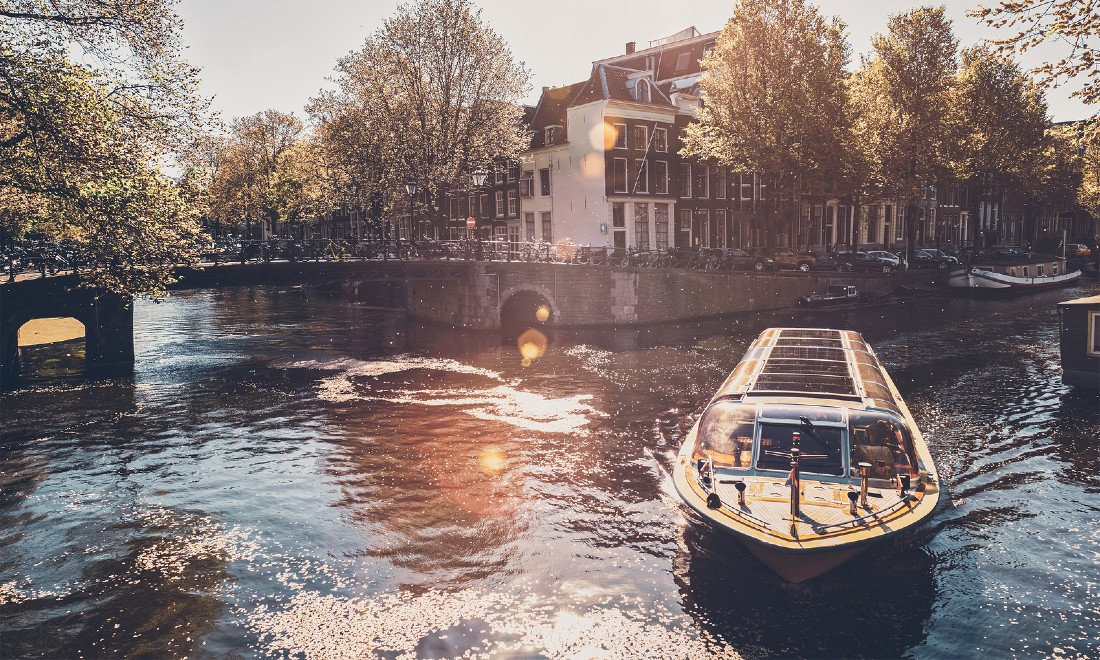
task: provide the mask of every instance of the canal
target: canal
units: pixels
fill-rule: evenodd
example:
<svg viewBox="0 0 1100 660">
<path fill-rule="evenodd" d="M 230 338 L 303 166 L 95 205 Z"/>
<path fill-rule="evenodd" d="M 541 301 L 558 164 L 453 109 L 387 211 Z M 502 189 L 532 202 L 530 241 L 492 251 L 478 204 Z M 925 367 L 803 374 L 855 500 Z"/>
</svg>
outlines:
<svg viewBox="0 0 1100 660">
<path fill-rule="evenodd" d="M 179 292 L 161 304 L 138 301 L 135 316 L 137 362 L 132 377 L 88 381 L 81 372 L 80 341 L 25 348 L 23 358 L 31 373 L 17 390 L 0 395 L 0 657 L 427 657 L 999 657 L 1100 656 L 1100 404 L 1095 394 L 1076 393 L 1060 385 L 1055 301 L 1100 293 L 1095 282 L 1007 301 L 920 297 L 853 311 L 773 314 L 678 325 L 565 333 L 517 344 L 408 322 L 404 316 L 308 288 L 253 287 Z M 675 497 L 668 473 L 683 434 L 759 330 L 770 325 L 841 327 L 864 332 L 911 407 L 946 481 L 950 500 L 911 543 L 885 547 L 806 584 L 786 585 L 739 547 L 696 526 Z"/>
</svg>

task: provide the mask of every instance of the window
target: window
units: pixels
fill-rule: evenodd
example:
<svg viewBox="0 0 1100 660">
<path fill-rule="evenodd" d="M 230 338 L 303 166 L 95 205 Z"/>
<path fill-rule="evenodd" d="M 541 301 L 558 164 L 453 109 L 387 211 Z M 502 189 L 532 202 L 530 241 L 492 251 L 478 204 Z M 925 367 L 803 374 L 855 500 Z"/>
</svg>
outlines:
<svg viewBox="0 0 1100 660">
<path fill-rule="evenodd" d="M 703 165 L 695 166 L 694 195 L 699 198 L 709 198 L 709 166 Z"/>
<path fill-rule="evenodd" d="M 534 186 L 533 184 L 534 172 L 530 170 L 526 170 L 521 173 L 519 183 L 519 191 L 521 196 L 526 197 L 533 197 L 534 193 Z"/>
<path fill-rule="evenodd" d="M 625 203 L 612 203 L 612 210 L 613 246 L 617 249 L 621 250 L 627 248 L 626 239 L 626 228 L 625 207 Z"/>
<path fill-rule="evenodd" d="M 667 161 L 654 161 L 654 192 L 660 194 L 668 194 L 668 165 Z"/>
<path fill-rule="evenodd" d="M 518 200 L 516 190 L 507 190 L 507 213 L 508 217 L 518 217 Z"/>
<path fill-rule="evenodd" d="M 649 191 L 648 180 L 648 172 L 647 161 L 643 160 L 636 160 L 636 177 L 632 193 L 633 192 L 640 192 L 645 193 Z"/>
<path fill-rule="evenodd" d="M 705 209 L 701 209 L 696 212 L 698 221 L 699 235 L 696 240 L 696 244 L 706 247 L 713 247 L 711 244 L 711 236 L 709 218 L 709 211 Z"/>
<path fill-rule="evenodd" d="M 560 134 L 560 126 L 550 126 L 545 128 L 545 144 L 550 145 L 554 144 Z"/>
<path fill-rule="evenodd" d="M 542 240 L 546 242 L 552 242 L 552 235 L 551 212 L 541 212 L 541 218 Z"/>
<path fill-rule="evenodd" d="M 628 191 L 627 186 L 627 159 L 623 158 L 615 158 L 613 161 L 613 188 L 614 192 L 620 192 L 624 193 Z"/>
<path fill-rule="evenodd" d="M 551 193 L 551 185 L 550 168 L 543 168 L 539 170 L 540 186 L 540 192 L 541 196 L 549 196 Z"/>
<path fill-rule="evenodd" d="M 505 209 L 504 204 L 504 195 L 503 191 L 497 191 L 495 194 L 495 215 L 498 217 L 503 217 Z"/>
<path fill-rule="evenodd" d="M 536 239 L 535 230 L 535 214 L 532 212 L 524 213 L 524 217 L 526 229 L 526 239 L 532 241 Z"/>
<path fill-rule="evenodd" d="M 643 125 L 633 126 L 631 138 L 635 149 L 643 150 L 648 148 L 648 136 L 647 127 Z"/>
<path fill-rule="evenodd" d="M 657 250 L 667 250 L 669 246 L 668 239 L 669 204 L 654 204 L 654 218 L 656 246 Z"/>
<path fill-rule="evenodd" d="M 479 217 L 484 215 L 487 213 L 489 206 L 489 197 L 487 193 L 485 194 L 481 194 L 479 200 L 479 206 L 478 215 Z"/>
<path fill-rule="evenodd" d="M 1091 356 L 1100 356 L 1100 311 L 1089 311 L 1088 316 L 1087 354 Z"/>
<path fill-rule="evenodd" d="M 457 219 L 461 218 L 460 201 L 457 197 L 452 197 L 449 201 L 449 207 L 450 211 L 449 216 L 452 219 Z"/>
<path fill-rule="evenodd" d="M 715 234 L 715 247 L 723 248 L 727 247 L 726 232 L 726 210 L 714 210 Z"/>
<path fill-rule="evenodd" d="M 1037 277 L 1045 277 L 1045 265 L 1043 264 L 1038 264 L 1037 267 Z"/>
<path fill-rule="evenodd" d="M 718 199 L 725 199 L 727 195 L 727 173 L 725 168 L 717 168 L 715 171 L 715 179 L 714 183 L 715 191 L 715 197 Z"/>
<path fill-rule="evenodd" d="M 668 152 L 667 131 L 665 128 L 654 128 L 653 145 L 653 149 L 658 152 Z"/>
<path fill-rule="evenodd" d="M 511 164 L 508 169 L 508 182 L 515 182 L 519 175 L 519 164 Z"/>
<path fill-rule="evenodd" d="M 800 467 L 802 472 L 839 476 L 843 474 L 841 454 L 841 429 L 819 425 L 815 429 L 815 434 L 822 442 L 809 442 L 801 446 L 804 452 L 812 446 L 814 458 L 803 457 Z M 789 458 L 778 454 L 789 453 L 792 446 L 793 433 L 801 431 L 797 424 L 759 423 L 760 435 L 760 454 L 757 458 L 756 469 L 791 471 Z M 804 439 L 810 438 L 803 433 Z"/>
<path fill-rule="evenodd" d="M 688 67 L 690 63 L 690 52 L 680 53 L 677 57 L 675 71 L 679 73 L 685 71 Z"/>
<path fill-rule="evenodd" d="M 652 55 L 648 55 L 645 59 L 645 68 L 652 72 L 656 72 L 656 57 Z"/>
<path fill-rule="evenodd" d="M 679 191 L 680 197 L 687 198 L 691 196 L 691 164 L 687 163 L 680 163 L 679 182 Z"/>
<path fill-rule="evenodd" d="M 499 168 L 494 168 L 494 184 L 500 184 L 504 183 L 505 173 L 503 169 Z"/>
<path fill-rule="evenodd" d="M 634 243 L 637 248 L 642 250 L 646 250 L 650 249 L 649 231 L 649 205 L 646 203 L 634 203 L 635 227 L 635 239 Z"/>
<path fill-rule="evenodd" d="M 641 79 L 636 82 L 635 97 L 639 102 L 647 103 L 651 102 L 651 92 L 649 83 L 646 79 Z"/>
<path fill-rule="evenodd" d="M 751 175 L 741 174 L 739 176 L 741 181 L 740 188 L 740 199 L 743 201 L 748 201 L 752 200 L 752 193 L 753 181 Z"/>
<path fill-rule="evenodd" d="M 627 128 L 625 124 L 613 124 L 614 138 L 614 149 L 627 149 Z"/>
<path fill-rule="evenodd" d="M 1030 277 L 1029 267 L 1024 265 L 1023 270 L 1023 277 Z"/>
<path fill-rule="evenodd" d="M 468 198 L 468 204 L 467 208 L 469 216 L 477 216 L 478 214 L 476 210 L 477 202 L 477 196 L 472 194 Z"/>
</svg>

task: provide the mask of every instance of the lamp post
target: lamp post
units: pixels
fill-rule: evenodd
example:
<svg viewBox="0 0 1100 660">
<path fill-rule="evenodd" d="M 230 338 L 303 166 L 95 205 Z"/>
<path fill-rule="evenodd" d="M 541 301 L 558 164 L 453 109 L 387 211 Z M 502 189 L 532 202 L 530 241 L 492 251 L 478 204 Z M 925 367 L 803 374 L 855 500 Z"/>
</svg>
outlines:
<svg viewBox="0 0 1100 660">
<path fill-rule="evenodd" d="M 412 234 L 412 239 L 415 243 L 415 236 L 413 216 L 414 212 L 414 202 L 418 184 L 417 180 L 412 178 L 408 178 L 405 183 L 405 187 L 409 197 L 409 227 Z"/>
<path fill-rule="evenodd" d="M 472 180 L 474 185 L 475 191 L 480 190 L 484 185 L 487 178 L 487 172 L 483 169 L 479 168 L 472 173 Z M 482 259 L 481 227 L 475 227 L 475 234 L 477 241 L 477 259 L 480 260 Z M 480 216 L 480 195 L 474 195 L 479 201 L 479 211 L 478 216 Z"/>
</svg>

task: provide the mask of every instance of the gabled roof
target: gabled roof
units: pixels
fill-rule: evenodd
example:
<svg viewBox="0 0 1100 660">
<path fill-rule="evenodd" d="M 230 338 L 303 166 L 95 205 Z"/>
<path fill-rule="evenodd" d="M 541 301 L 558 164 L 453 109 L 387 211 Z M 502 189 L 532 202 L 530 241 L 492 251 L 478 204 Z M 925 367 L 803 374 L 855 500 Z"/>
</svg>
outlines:
<svg viewBox="0 0 1100 660">
<path fill-rule="evenodd" d="M 617 100 L 637 103 L 635 96 L 634 89 L 639 77 L 635 75 L 641 73 L 642 69 L 633 69 L 614 65 L 597 63 L 593 67 L 590 77 L 576 97 L 571 105 L 575 106 L 602 100 Z M 672 107 L 672 102 L 658 86 L 650 84 L 652 92 L 649 105 Z"/>
<path fill-rule="evenodd" d="M 537 105 L 531 109 L 530 117 L 524 116 L 534 134 L 532 135 L 531 148 L 540 148 L 545 146 L 545 129 L 550 126 L 561 126 L 563 131 L 561 141 L 568 140 L 566 116 L 566 109 L 571 106 L 578 93 L 586 85 L 584 81 L 556 88 L 544 88 Z"/>
</svg>

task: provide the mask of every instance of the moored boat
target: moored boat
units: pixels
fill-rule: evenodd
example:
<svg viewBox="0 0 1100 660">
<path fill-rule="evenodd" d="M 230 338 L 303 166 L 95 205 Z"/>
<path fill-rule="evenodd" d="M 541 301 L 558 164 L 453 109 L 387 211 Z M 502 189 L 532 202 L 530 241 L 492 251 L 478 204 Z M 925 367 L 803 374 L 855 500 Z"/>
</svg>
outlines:
<svg viewBox="0 0 1100 660">
<path fill-rule="evenodd" d="M 849 285 L 831 285 L 826 288 L 826 293 L 800 297 L 799 302 L 800 305 L 810 307 L 830 307 L 855 303 L 859 301 L 860 296 L 855 286 Z"/>
<path fill-rule="evenodd" d="M 981 292 L 1021 292 L 1072 285 L 1082 276 L 1079 270 L 1067 271 L 1067 263 L 1065 258 L 1047 254 L 1021 252 L 975 258 L 966 266 L 952 270 L 948 276 L 947 283 L 950 288 Z"/>
<path fill-rule="evenodd" d="M 685 439 L 673 471 L 674 486 L 683 501 L 713 526 L 733 535 L 764 563 L 788 581 L 799 582 L 823 574 L 873 546 L 912 530 L 931 516 L 940 498 L 939 478 L 926 444 L 897 390 L 870 347 L 858 333 L 844 330 L 774 328 L 763 331 L 712 399 Z"/>
<path fill-rule="evenodd" d="M 1062 368 L 1062 382 L 1066 385 L 1100 391 L 1100 296 L 1092 296 L 1058 303 L 1058 309 L 1061 323 L 1060 340 L 1060 353 Z"/>
</svg>

